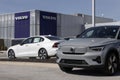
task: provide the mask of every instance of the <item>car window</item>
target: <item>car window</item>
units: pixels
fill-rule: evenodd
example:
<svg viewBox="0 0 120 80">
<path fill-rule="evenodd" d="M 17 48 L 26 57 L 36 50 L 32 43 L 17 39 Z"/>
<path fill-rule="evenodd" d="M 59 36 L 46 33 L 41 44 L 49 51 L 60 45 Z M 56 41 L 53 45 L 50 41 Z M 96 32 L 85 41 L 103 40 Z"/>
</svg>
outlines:
<svg viewBox="0 0 120 80">
<path fill-rule="evenodd" d="M 40 42 L 40 38 L 34 38 L 33 43 L 37 43 Z"/>
<path fill-rule="evenodd" d="M 82 38 L 88 37 L 87 38 L 94 36 L 93 35 L 94 30 L 92 30 L 88 31 L 84 36 L 83 34 Z"/>
<path fill-rule="evenodd" d="M 29 38 L 25 40 L 22 42 L 22 46 L 24 44 L 28 44 L 32 43 L 33 38 Z"/>
<path fill-rule="evenodd" d="M 34 37 L 33 43 L 36 43 L 44 41 L 44 39 L 40 37 L 36 37 L 35 39 Z"/>
<path fill-rule="evenodd" d="M 48 38 L 50 40 L 62 40 L 60 38 L 53 36 L 49 36 L 45 37 Z"/>
<path fill-rule="evenodd" d="M 120 38 L 120 33 L 119 31 L 118 38 L 119 40 Z"/>
<path fill-rule="evenodd" d="M 79 37 L 80 38 L 115 38 L 118 31 L 119 27 L 93 27 L 95 28 L 90 28 L 84 31 Z"/>
<path fill-rule="evenodd" d="M 44 38 L 40 37 L 40 42 L 43 42 L 44 40 Z"/>
</svg>

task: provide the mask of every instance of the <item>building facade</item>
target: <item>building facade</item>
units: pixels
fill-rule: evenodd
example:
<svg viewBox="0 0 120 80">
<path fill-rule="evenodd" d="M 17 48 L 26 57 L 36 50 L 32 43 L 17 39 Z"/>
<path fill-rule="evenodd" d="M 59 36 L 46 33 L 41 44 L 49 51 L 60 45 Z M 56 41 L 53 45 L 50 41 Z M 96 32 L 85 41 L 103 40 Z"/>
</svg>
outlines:
<svg viewBox="0 0 120 80">
<path fill-rule="evenodd" d="M 57 13 L 43 11 L 37 10 L 32 10 L 34 11 L 18 12 L 20 13 L 6 14 L 0 15 L 0 39 L 4 39 L 5 41 L 5 45 L 8 47 L 12 45 L 13 44 L 12 41 L 14 40 L 18 40 L 18 41 L 25 38 L 38 35 L 51 35 L 63 37 L 74 36 L 80 33 L 84 30 L 83 21 L 81 17 L 80 16 L 68 15 Z"/>
<path fill-rule="evenodd" d="M 85 24 L 90 24 L 92 20 L 92 16 L 88 15 L 80 14 L 74 15 L 70 15 L 58 13 L 44 11 L 38 10 L 34 10 L 30 11 L 20 12 L 10 14 L 6 14 L 0 15 L 0 39 L 2 39 L 4 40 L 4 44 L 7 48 L 8 47 L 15 44 L 20 42 L 25 38 L 38 35 L 52 35 L 62 37 L 68 37 L 75 36 L 81 33 L 85 28 Z M 113 22 L 113 19 L 106 18 L 100 17 L 96 17 L 96 22 L 98 23 L 109 22 Z"/>
<path fill-rule="evenodd" d="M 81 16 L 83 20 L 84 23 L 87 24 L 92 24 L 92 16 L 90 15 L 82 14 L 78 13 L 80 14 L 76 14 L 76 16 Z M 98 23 L 104 23 L 113 22 L 114 20 L 110 18 L 100 17 L 96 16 L 95 18 L 95 22 Z"/>
</svg>

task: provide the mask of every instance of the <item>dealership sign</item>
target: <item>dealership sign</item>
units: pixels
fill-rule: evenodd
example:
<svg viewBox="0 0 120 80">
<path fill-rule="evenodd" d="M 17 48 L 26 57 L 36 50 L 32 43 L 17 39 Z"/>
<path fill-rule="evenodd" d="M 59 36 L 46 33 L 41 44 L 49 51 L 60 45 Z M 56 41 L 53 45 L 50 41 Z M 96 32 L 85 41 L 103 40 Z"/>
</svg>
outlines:
<svg viewBox="0 0 120 80">
<path fill-rule="evenodd" d="M 50 35 L 48 34 L 55 35 L 56 37 L 57 33 L 57 14 L 55 13 L 48 12 L 40 11 L 40 35 Z"/>
<path fill-rule="evenodd" d="M 15 13 L 15 38 L 25 38 L 30 36 L 30 12 L 24 12 L 20 13 Z"/>
<path fill-rule="evenodd" d="M 15 20 L 24 20 L 28 19 L 28 16 L 26 15 L 24 16 L 19 16 L 15 17 Z"/>
<path fill-rule="evenodd" d="M 56 20 L 56 17 L 52 16 L 50 16 L 42 15 L 43 19 L 54 20 Z"/>
</svg>

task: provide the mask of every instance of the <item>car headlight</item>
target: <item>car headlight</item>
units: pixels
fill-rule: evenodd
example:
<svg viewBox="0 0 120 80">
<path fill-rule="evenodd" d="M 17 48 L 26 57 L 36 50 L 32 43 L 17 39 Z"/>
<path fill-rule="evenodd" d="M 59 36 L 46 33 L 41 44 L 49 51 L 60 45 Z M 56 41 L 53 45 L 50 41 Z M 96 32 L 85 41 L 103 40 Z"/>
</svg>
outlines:
<svg viewBox="0 0 120 80">
<path fill-rule="evenodd" d="M 89 47 L 89 50 L 96 51 L 100 51 L 104 50 L 105 46 L 95 46 L 93 47 Z"/>
</svg>

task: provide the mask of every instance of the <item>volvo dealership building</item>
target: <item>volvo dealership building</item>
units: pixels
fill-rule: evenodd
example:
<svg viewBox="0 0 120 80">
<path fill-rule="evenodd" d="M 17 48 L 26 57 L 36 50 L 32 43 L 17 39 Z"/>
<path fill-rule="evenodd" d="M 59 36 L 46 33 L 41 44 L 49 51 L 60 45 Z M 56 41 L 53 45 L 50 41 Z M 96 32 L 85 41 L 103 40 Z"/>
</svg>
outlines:
<svg viewBox="0 0 120 80">
<path fill-rule="evenodd" d="M 62 37 L 76 36 L 76 35 L 81 33 L 85 28 L 84 29 L 84 24 L 88 22 L 85 22 L 86 17 L 85 16 L 77 15 L 70 15 L 58 13 L 44 11 L 38 10 L 33 10 L 31 11 L 20 12 L 9 14 L 4 14 L 0 15 L 0 39 L 4 39 L 5 46 L 9 47 L 10 46 L 20 40 L 29 37 L 39 35 L 52 35 Z M 112 21 L 112 19 L 107 19 L 108 22 Z M 85 19 L 83 18 L 85 17 Z M 102 19 L 104 19 L 103 17 Z"/>
<path fill-rule="evenodd" d="M 0 15 L 0 38 L 9 39 L 13 39 L 24 38 L 37 35 L 49 35 L 49 34 L 62 37 L 68 36 L 72 36 L 77 34 L 81 32 L 82 29 L 81 28 L 83 24 L 82 18 L 79 16 L 68 15 L 57 13 L 48 12 L 36 10 L 32 11 L 22 12 L 12 14 L 8 14 Z"/>
</svg>

